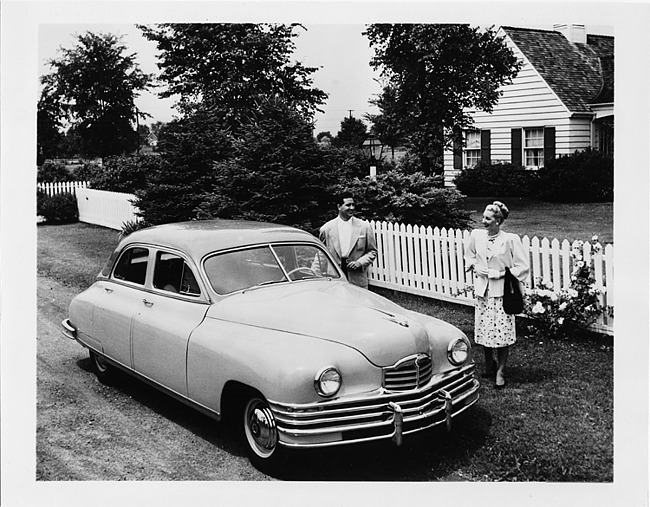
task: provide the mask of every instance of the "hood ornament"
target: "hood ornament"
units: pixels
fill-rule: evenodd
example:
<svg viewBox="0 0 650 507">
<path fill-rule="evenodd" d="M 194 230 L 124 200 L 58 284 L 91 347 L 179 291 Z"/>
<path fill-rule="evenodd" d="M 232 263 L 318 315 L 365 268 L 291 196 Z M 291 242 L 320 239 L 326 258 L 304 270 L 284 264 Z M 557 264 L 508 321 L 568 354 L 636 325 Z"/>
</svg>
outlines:
<svg viewBox="0 0 650 507">
<path fill-rule="evenodd" d="M 385 319 L 404 327 L 409 327 L 409 321 L 404 317 L 393 314 L 377 308 L 373 307 L 371 308 L 385 315 Z"/>
</svg>

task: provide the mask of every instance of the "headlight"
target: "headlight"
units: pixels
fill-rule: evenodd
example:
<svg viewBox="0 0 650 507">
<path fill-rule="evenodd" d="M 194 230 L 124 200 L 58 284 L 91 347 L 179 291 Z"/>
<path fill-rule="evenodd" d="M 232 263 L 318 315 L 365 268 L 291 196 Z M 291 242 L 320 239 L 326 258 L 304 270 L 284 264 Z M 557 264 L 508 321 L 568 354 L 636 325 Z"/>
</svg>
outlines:
<svg viewBox="0 0 650 507">
<path fill-rule="evenodd" d="M 448 349 L 448 357 L 451 363 L 455 365 L 460 365 L 467 361 L 469 357 L 470 345 L 464 338 L 458 338 L 450 343 Z"/>
<path fill-rule="evenodd" d="M 328 366 L 321 369 L 317 374 L 314 380 L 314 386 L 317 393 L 322 396 L 329 397 L 337 393 L 340 388 L 342 380 L 341 375 L 335 367 L 331 366 Z"/>
</svg>

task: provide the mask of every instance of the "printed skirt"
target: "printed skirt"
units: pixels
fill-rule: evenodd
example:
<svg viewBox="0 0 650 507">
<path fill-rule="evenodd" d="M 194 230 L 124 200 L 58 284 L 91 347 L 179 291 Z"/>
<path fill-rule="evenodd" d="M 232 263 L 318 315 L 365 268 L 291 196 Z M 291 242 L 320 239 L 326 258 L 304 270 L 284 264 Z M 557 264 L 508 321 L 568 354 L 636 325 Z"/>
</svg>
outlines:
<svg viewBox="0 0 650 507">
<path fill-rule="evenodd" d="M 495 348 L 504 347 L 516 343 L 515 316 L 506 314 L 503 308 L 503 297 L 485 297 L 477 296 L 475 310 L 475 342 L 486 347 Z"/>
</svg>

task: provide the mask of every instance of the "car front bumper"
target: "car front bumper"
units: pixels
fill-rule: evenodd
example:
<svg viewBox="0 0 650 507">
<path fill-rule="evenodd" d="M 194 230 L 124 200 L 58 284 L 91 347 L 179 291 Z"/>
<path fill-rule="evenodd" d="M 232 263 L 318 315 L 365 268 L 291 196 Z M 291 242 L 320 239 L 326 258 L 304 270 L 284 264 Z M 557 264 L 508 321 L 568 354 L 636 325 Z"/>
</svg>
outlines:
<svg viewBox="0 0 650 507">
<path fill-rule="evenodd" d="M 292 405 L 269 401 L 275 417 L 281 444 L 295 448 L 323 447 L 392 438 L 398 446 L 402 443 L 402 436 L 445 423 L 450 430 L 452 419 L 475 403 L 479 397 L 479 384 L 474 375 L 474 363 L 462 368 L 434 376 L 426 386 L 408 391 L 396 392 L 381 389 L 366 396 L 353 399 L 343 399 L 305 405 Z"/>
</svg>

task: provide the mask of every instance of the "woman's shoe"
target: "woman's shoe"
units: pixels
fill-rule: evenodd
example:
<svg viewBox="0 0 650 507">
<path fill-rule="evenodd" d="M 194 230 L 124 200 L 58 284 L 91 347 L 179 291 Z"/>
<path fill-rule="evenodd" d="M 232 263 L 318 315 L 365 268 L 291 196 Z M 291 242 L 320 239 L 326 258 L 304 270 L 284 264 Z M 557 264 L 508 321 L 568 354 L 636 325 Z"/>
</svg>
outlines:
<svg viewBox="0 0 650 507">
<path fill-rule="evenodd" d="M 497 390 L 503 389 L 506 385 L 507 382 L 506 381 L 505 377 L 503 377 L 503 383 L 501 384 L 499 384 L 497 379 L 495 377 L 495 383 L 494 388 Z"/>
</svg>

